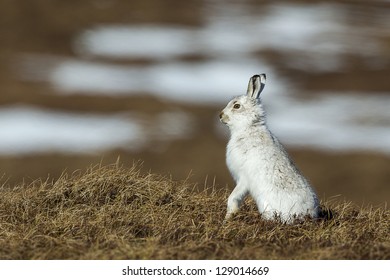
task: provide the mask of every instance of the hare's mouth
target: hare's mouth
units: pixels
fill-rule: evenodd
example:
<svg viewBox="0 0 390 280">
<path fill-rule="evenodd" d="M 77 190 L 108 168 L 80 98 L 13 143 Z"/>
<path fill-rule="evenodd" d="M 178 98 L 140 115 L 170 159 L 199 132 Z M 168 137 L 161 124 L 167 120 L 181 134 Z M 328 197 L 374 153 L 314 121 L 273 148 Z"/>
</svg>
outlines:
<svg viewBox="0 0 390 280">
<path fill-rule="evenodd" d="M 219 114 L 220 121 L 225 124 L 227 124 L 229 120 L 229 117 L 225 114 L 222 112 Z"/>
</svg>

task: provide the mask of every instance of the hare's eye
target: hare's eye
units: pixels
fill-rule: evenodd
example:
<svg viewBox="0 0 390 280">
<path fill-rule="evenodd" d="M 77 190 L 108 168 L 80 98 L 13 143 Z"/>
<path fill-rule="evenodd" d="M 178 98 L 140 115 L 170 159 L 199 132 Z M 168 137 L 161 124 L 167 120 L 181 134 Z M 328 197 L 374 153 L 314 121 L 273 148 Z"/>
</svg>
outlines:
<svg viewBox="0 0 390 280">
<path fill-rule="evenodd" d="M 237 103 L 236 104 L 235 103 L 233 107 L 234 109 L 238 109 L 242 106 L 241 105 Z"/>
</svg>

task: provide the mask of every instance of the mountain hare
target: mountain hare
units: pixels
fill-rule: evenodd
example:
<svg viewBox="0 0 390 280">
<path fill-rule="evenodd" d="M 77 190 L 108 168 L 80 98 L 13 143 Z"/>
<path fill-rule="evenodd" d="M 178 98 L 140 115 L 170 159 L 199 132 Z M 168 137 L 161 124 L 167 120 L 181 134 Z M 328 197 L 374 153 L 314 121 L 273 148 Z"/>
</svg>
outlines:
<svg viewBox="0 0 390 280">
<path fill-rule="evenodd" d="M 313 218 L 317 218 L 319 214 L 319 206 L 318 199 L 313 189 L 294 164 L 283 147 L 275 136 L 271 133 L 266 124 L 265 112 L 259 98 L 261 92 L 265 86 L 266 74 L 251 76 L 246 94 L 236 97 L 230 101 L 220 114 L 220 120 L 230 128 L 230 139 L 227 145 L 226 162 L 231 174 L 236 182 L 236 186 L 228 198 L 226 220 L 239 209 L 241 203 L 247 194 L 251 195 L 254 199 L 260 212 L 265 219 L 279 219 L 284 222 L 290 223 L 295 219 L 300 219 L 307 215 Z"/>
</svg>

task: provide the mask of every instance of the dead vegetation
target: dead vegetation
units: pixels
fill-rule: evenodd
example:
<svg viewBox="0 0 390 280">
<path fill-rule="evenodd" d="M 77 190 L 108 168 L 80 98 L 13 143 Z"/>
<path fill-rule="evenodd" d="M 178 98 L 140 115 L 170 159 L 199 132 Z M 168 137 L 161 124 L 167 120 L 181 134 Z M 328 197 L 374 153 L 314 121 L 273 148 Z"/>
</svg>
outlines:
<svg viewBox="0 0 390 280">
<path fill-rule="evenodd" d="M 116 165 L 92 168 L 84 174 L 65 174 L 55 181 L 37 181 L 30 185 L 21 185 L 14 187 L 3 186 L 1 190 L 0 211 L 0 259 L 257 259 L 390 259 L 390 212 L 382 208 L 357 208 L 348 203 L 324 202 L 324 208 L 333 210 L 334 218 L 327 221 L 308 221 L 291 225 L 286 225 L 262 220 L 253 202 L 247 201 L 238 215 L 225 225 L 221 224 L 225 211 L 225 204 L 228 192 L 209 189 L 202 192 L 194 192 L 194 186 L 185 182 L 176 182 L 152 174 L 142 175 L 138 167 L 125 169 Z"/>
</svg>

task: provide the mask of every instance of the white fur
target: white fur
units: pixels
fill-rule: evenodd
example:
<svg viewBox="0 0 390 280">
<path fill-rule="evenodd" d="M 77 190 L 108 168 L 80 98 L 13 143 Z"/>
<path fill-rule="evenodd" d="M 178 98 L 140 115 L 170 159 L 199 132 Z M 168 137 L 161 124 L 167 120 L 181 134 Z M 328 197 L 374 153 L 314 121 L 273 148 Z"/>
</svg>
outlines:
<svg viewBox="0 0 390 280">
<path fill-rule="evenodd" d="M 318 198 L 308 182 L 298 170 L 277 138 L 271 133 L 266 124 L 265 113 L 259 98 L 265 83 L 265 74 L 253 76 L 250 80 L 247 94 L 237 97 L 230 101 L 220 114 L 220 120 L 229 127 L 231 135 L 227 146 L 226 159 L 227 165 L 236 183 L 236 187 L 228 198 L 226 220 L 239 209 L 240 205 L 248 193 L 253 197 L 262 216 L 267 219 L 273 219 L 277 217 L 284 222 L 291 222 L 296 218 L 301 218 L 308 215 L 314 218 L 318 217 L 319 209 Z"/>
</svg>

